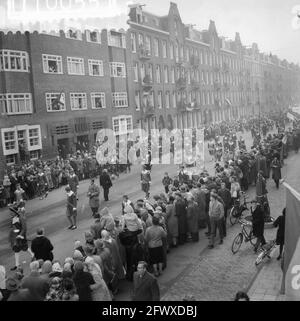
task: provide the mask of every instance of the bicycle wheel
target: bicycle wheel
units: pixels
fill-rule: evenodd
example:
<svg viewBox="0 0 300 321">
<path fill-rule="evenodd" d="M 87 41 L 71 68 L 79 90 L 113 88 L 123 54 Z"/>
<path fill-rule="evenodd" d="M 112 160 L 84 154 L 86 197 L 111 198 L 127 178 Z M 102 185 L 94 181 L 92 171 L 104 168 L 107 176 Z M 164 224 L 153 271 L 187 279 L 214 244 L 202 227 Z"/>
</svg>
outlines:
<svg viewBox="0 0 300 321">
<path fill-rule="evenodd" d="M 266 255 L 264 251 L 262 251 L 258 256 L 255 262 L 255 265 L 258 266 L 263 260 L 265 256 Z"/>
<path fill-rule="evenodd" d="M 236 224 L 238 222 L 238 218 L 239 220 L 238 214 L 235 207 L 232 207 L 230 211 L 229 219 L 232 226 Z"/>
<path fill-rule="evenodd" d="M 236 254 L 240 248 L 243 241 L 243 234 L 241 233 L 239 233 L 235 238 L 233 241 L 231 249 L 233 254 Z"/>
</svg>

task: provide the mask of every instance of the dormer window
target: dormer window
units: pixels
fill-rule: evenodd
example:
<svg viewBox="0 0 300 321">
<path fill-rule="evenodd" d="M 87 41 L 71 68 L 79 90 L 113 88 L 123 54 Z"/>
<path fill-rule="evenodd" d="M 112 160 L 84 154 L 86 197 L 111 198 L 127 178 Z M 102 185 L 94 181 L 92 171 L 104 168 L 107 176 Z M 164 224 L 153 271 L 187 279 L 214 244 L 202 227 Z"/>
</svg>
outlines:
<svg viewBox="0 0 300 321">
<path fill-rule="evenodd" d="M 108 44 L 109 46 L 113 46 L 121 48 L 126 48 L 126 43 L 125 34 L 111 30 L 108 34 Z"/>
<path fill-rule="evenodd" d="M 86 32 L 87 40 L 88 42 L 101 43 L 101 37 L 99 31 L 94 31 L 92 32 L 88 30 Z"/>
</svg>

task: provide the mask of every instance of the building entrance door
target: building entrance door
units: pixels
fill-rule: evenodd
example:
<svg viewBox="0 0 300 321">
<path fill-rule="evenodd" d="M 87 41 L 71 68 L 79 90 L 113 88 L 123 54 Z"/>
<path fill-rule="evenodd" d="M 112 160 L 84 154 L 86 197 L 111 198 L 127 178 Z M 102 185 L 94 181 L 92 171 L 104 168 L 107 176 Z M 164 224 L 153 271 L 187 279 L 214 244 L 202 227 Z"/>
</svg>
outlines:
<svg viewBox="0 0 300 321">
<path fill-rule="evenodd" d="M 63 158 L 66 158 L 67 154 L 71 153 L 70 152 L 70 145 L 68 137 L 63 139 L 58 139 L 57 142 L 57 148 L 59 156 Z"/>
<path fill-rule="evenodd" d="M 76 150 L 83 152 L 81 151 L 88 151 L 89 149 L 89 139 L 88 135 L 83 135 L 81 136 L 77 136 L 77 139 Z"/>
</svg>

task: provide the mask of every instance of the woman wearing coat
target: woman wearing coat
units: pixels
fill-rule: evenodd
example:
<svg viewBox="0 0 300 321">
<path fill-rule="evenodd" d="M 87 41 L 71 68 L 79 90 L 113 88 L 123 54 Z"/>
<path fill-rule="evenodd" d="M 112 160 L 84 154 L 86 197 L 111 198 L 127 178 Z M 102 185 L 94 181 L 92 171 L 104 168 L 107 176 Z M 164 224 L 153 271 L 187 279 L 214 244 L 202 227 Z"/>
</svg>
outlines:
<svg viewBox="0 0 300 321">
<path fill-rule="evenodd" d="M 100 193 L 100 189 L 98 185 L 95 184 L 94 179 L 91 180 L 91 185 L 89 186 L 87 195 L 89 198 L 89 204 L 91 208 L 93 217 L 95 216 L 95 215 L 98 211 L 100 204 L 99 197 Z"/>
<path fill-rule="evenodd" d="M 181 245 L 185 243 L 186 242 L 187 224 L 186 209 L 186 205 L 185 201 L 182 196 L 181 193 L 177 192 L 175 197 L 176 201 L 175 202 L 175 212 L 178 219 L 178 223 L 179 231 L 178 229 L 179 237 L 179 245 Z"/>
<path fill-rule="evenodd" d="M 178 219 L 176 215 L 175 207 L 174 203 L 175 199 L 172 195 L 169 198 L 169 203 L 166 207 L 166 220 L 168 240 L 171 247 L 177 247 L 178 231 Z"/>
<path fill-rule="evenodd" d="M 282 168 L 280 161 L 279 162 L 278 157 L 275 157 L 272 162 L 271 164 L 272 172 L 272 177 L 274 181 L 276 184 L 277 189 L 279 189 L 279 181 L 281 178 L 281 166 Z"/>
<path fill-rule="evenodd" d="M 188 233 L 190 233 L 193 242 L 198 242 L 199 240 L 198 221 L 198 206 L 193 197 L 189 197 L 188 199 L 187 212 L 187 217 Z"/>
<path fill-rule="evenodd" d="M 257 241 L 254 247 L 254 252 L 256 253 L 260 245 L 262 246 L 266 244 L 266 242 L 264 236 L 264 211 L 259 201 L 258 200 L 254 200 L 251 202 L 255 205 L 251 208 L 252 218 L 252 222 L 253 234 L 257 239 Z"/>
</svg>

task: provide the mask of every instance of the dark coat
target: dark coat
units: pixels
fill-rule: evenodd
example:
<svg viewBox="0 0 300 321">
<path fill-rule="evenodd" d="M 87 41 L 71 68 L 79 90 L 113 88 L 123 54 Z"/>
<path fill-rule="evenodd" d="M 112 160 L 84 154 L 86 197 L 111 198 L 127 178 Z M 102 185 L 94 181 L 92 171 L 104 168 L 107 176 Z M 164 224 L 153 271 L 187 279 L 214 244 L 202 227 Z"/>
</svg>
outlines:
<svg viewBox="0 0 300 321">
<path fill-rule="evenodd" d="M 257 172 L 261 171 L 259 170 L 263 171 L 263 175 L 266 179 L 268 176 L 267 166 L 266 157 L 264 156 L 258 156 L 256 160 L 256 164 Z"/>
<path fill-rule="evenodd" d="M 253 212 L 251 209 L 252 214 L 253 222 L 252 220 L 253 228 L 253 235 L 256 237 L 262 237 L 264 233 L 264 212 L 261 206 L 257 206 Z"/>
<path fill-rule="evenodd" d="M 44 236 L 39 236 L 32 240 L 31 247 L 31 249 L 34 254 L 36 260 L 43 259 L 44 261 L 48 260 L 52 261 L 53 259 L 53 252 L 52 254 L 53 246 L 49 239 Z"/>
<path fill-rule="evenodd" d="M 199 210 L 198 206 L 196 202 L 192 202 L 194 203 L 189 204 L 187 208 L 187 218 L 188 232 L 193 233 L 197 233 L 198 231 L 198 210 Z"/>
<path fill-rule="evenodd" d="M 110 177 L 107 173 L 102 173 L 100 176 L 100 186 L 102 186 L 104 190 L 105 189 L 112 187 L 112 183 Z"/>
<path fill-rule="evenodd" d="M 29 289 L 29 290 L 31 294 L 35 299 L 34 301 L 44 301 L 45 297 L 49 290 L 49 284 L 46 279 L 40 277 L 39 273 L 37 272 L 31 272 L 28 276 L 23 279 L 21 287 L 24 289 Z"/>
<path fill-rule="evenodd" d="M 187 218 L 186 205 L 184 200 L 179 200 L 175 202 L 175 210 L 178 221 L 179 234 L 186 234 L 187 230 Z"/>
<path fill-rule="evenodd" d="M 282 215 L 281 215 L 274 221 L 273 225 L 274 227 L 278 227 L 276 238 L 276 243 L 277 245 L 284 244 L 285 225 L 285 217 Z"/>
<path fill-rule="evenodd" d="M 272 175 L 273 180 L 280 180 L 281 178 L 281 166 L 280 161 L 274 159 L 271 164 L 272 172 L 273 172 Z"/>
<path fill-rule="evenodd" d="M 133 289 L 132 300 L 135 301 L 160 301 L 160 292 L 158 284 L 156 278 L 146 271 L 142 278 L 141 279 L 137 272 L 134 273 L 133 278 Z"/>
</svg>

